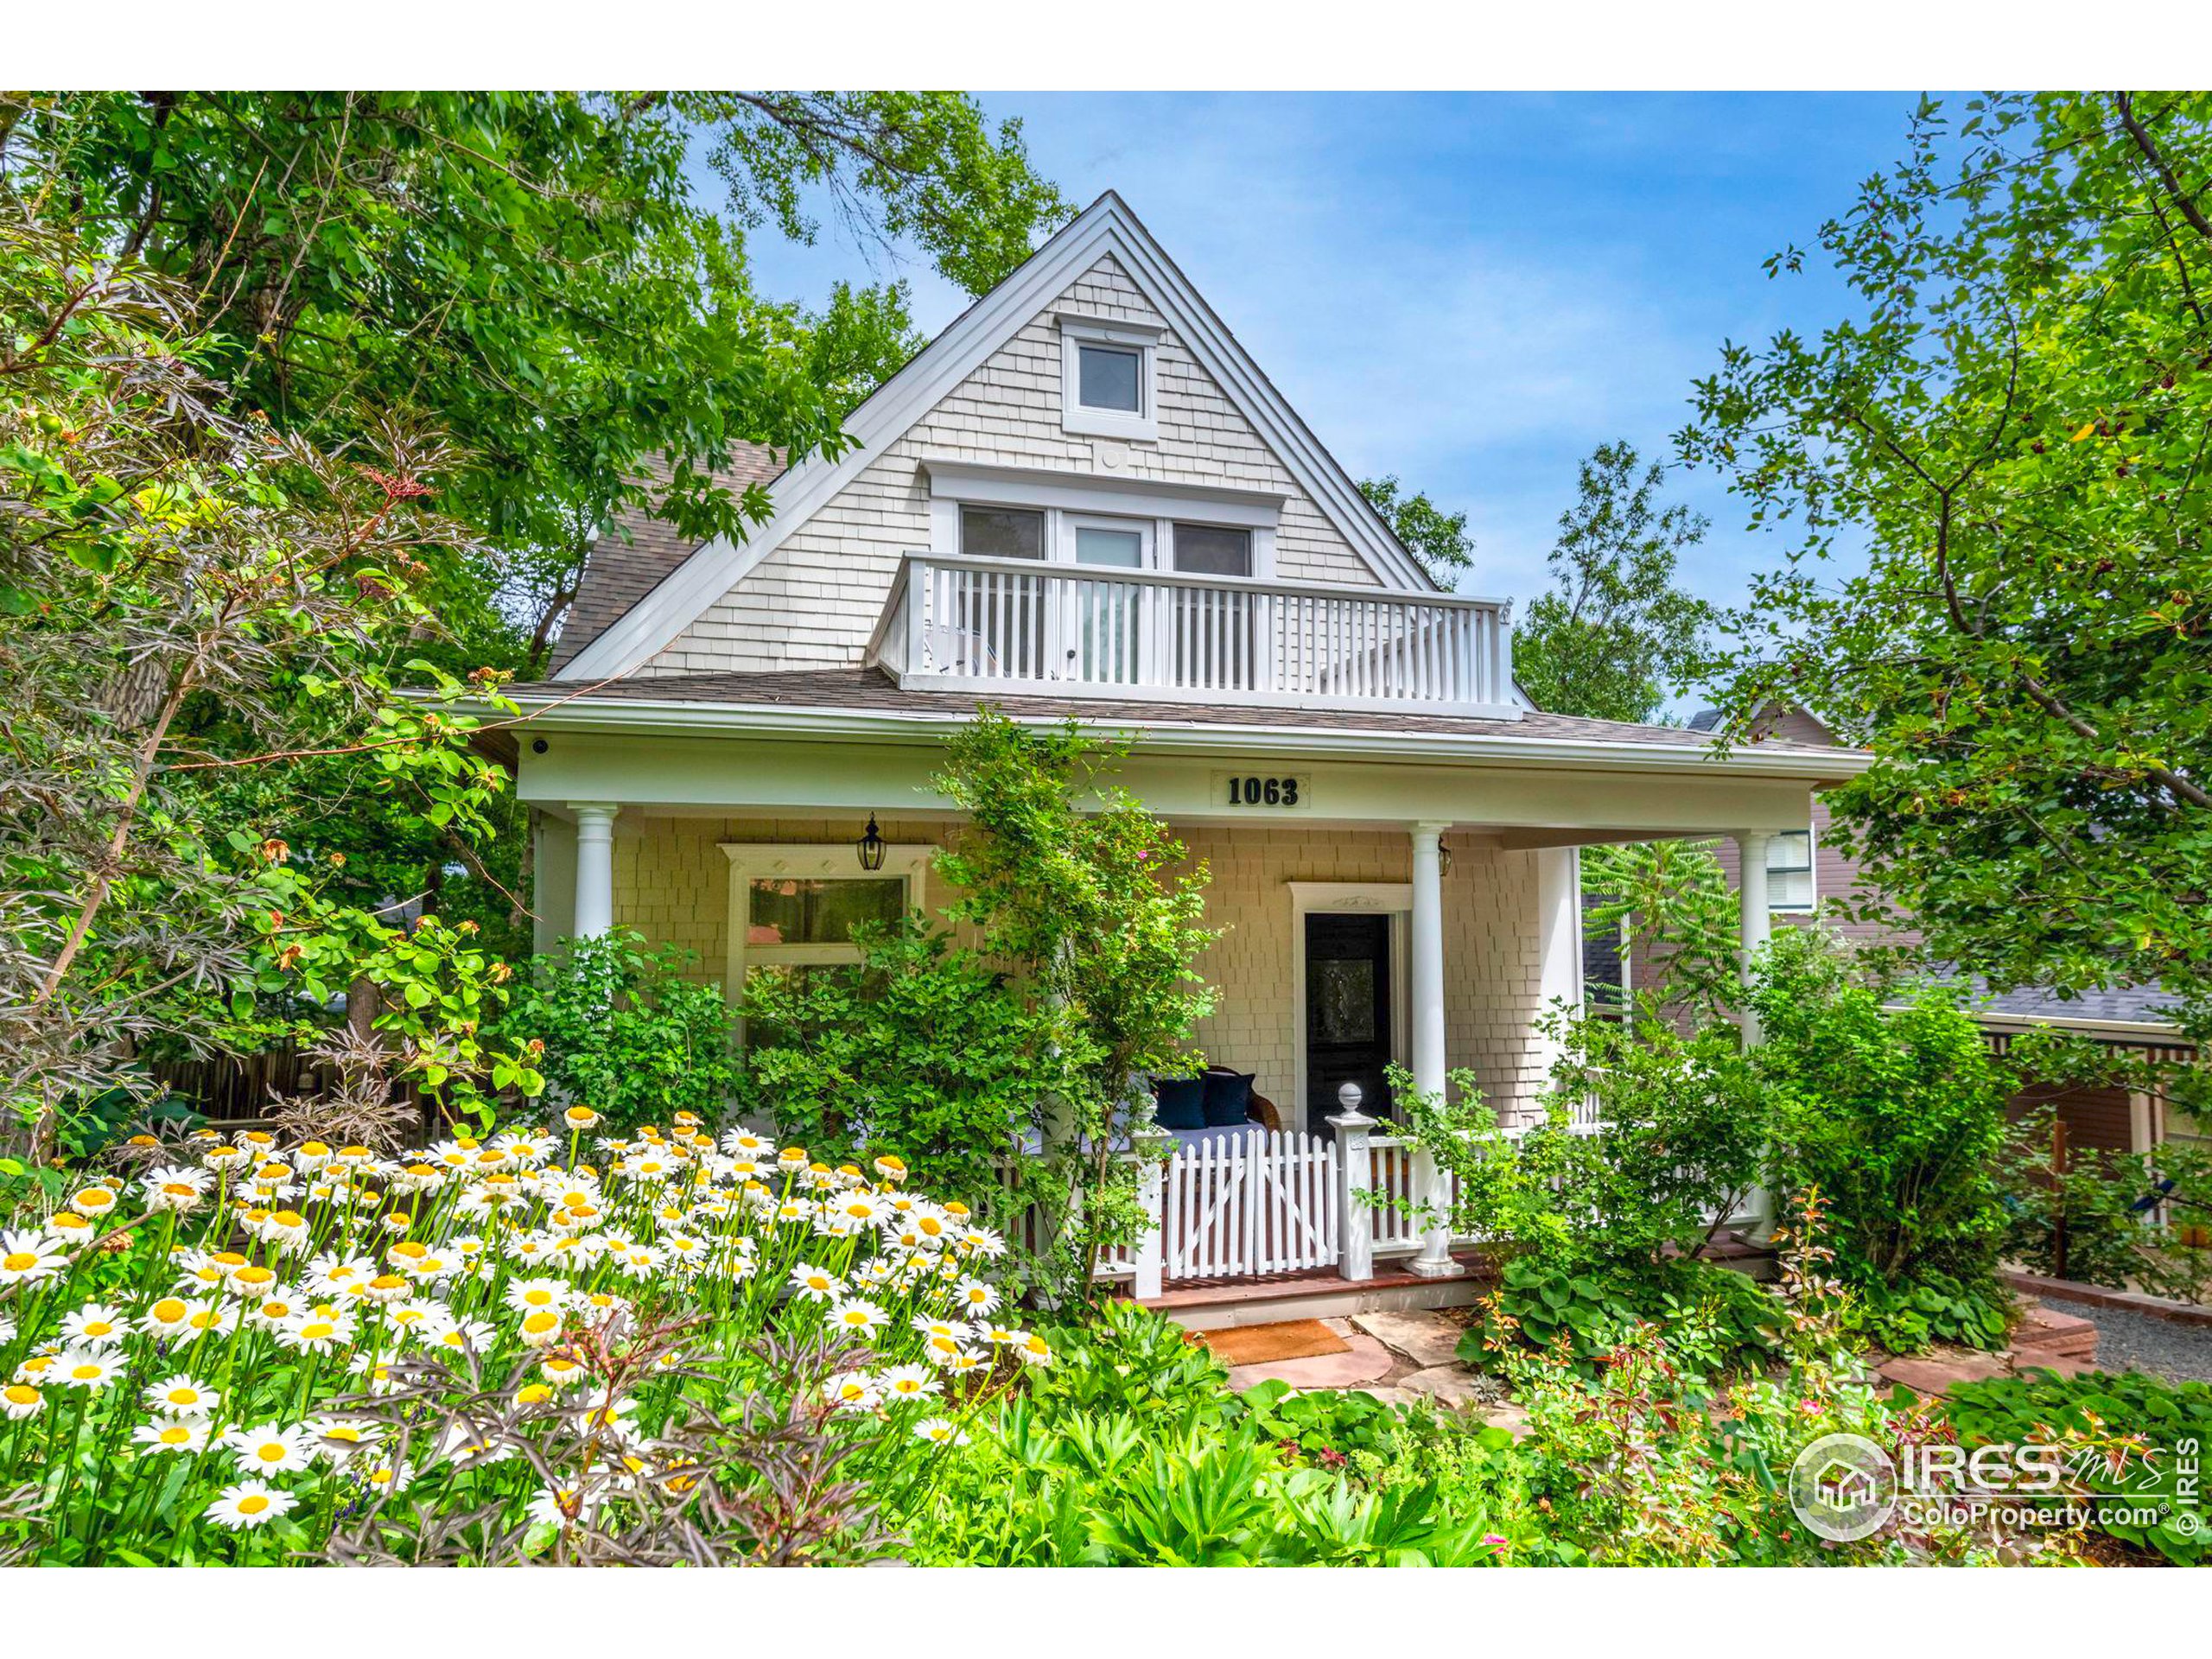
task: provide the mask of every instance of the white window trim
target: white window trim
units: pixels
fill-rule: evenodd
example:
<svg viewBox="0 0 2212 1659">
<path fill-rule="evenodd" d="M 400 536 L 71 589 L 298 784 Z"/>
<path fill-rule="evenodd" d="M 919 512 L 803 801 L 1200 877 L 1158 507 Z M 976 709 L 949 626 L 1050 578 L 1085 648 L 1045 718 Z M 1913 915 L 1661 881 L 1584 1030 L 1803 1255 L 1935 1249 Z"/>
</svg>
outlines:
<svg viewBox="0 0 2212 1659">
<path fill-rule="evenodd" d="M 1773 901 L 1775 870 L 1770 855 L 1768 868 L 1769 908 L 1770 912 L 1796 915 L 1808 914 L 1817 910 L 1819 899 L 1817 882 L 1817 836 L 1809 828 L 1804 831 L 1777 831 L 1770 836 L 1767 844 L 1770 848 L 1784 836 L 1804 834 L 1807 838 L 1807 861 L 1805 868 L 1807 899 L 1803 904 L 1781 904 Z"/>
<path fill-rule="evenodd" d="M 1063 430 L 1072 435 L 1094 435 L 1147 442 L 1157 441 L 1156 359 L 1160 327 L 1060 313 L 1057 319 L 1063 347 L 1061 416 Z M 1135 352 L 1138 359 L 1137 379 L 1140 409 L 1134 412 L 1090 408 L 1079 403 L 1079 347 L 1086 343 Z"/>
<path fill-rule="evenodd" d="M 1281 496 L 1041 469 L 982 467 L 948 462 L 927 462 L 931 490 L 931 552 L 942 556 L 957 556 L 962 551 L 960 515 L 963 505 L 993 506 L 1043 513 L 1046 521 L 1042 543 L 1046 563 L 1073 563 L 1073 540 L 1069 520 L 1143 521 L 1147 533 L 1144 569 L 1173 569 L 1173 524 L 1178 522 L 1250 531 L 1253 580 L 1274 580 Z"/>
<path fill-rule="evenodd" d="M 748 966 L 772 963 L 809 965 L 858 962 L 859 948 L 848 943 L 747 947 L 750 882 L 757 879 L 903 880 L 906 884 L 906 910 L 925 907 L 925 880 L 930 863 L 939 849 L 930 843 L 889 843 L 881 869 L 872 872 L 860 868 L 855 843 L 718 843 L 730 863 L 728 902 L 728 956 L 725 980 L 725 998 L 733 1007 L 740 1001 Z"/>
</svg>

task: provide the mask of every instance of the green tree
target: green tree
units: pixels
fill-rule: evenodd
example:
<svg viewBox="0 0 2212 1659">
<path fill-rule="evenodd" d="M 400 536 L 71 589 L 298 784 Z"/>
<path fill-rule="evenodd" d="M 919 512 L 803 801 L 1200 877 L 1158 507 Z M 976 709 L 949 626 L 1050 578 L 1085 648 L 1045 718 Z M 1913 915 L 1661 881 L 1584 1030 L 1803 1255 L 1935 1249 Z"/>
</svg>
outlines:
<svg viewBox="0 0 2212 1659">
<path fill-rule="evenodd" d="M 1466 512 L 1446 513 L 1425 492 L 1405 495 L 1398 475 L 1360 481 L 1358 487 L 1414 559 L 1440 588 L 1450 590 L 1460 572 L 1472 566 L 1475 542 L 1466 531 Z"/>
<path fill-rule="evenodd" d="M 1713 608 L 1675 585 L 1680 556 L 1701 544 L 1708 522 L 1681 504 L 1659 505 L 1663 471 L 1656 463 L 1644 468 L 1634 447 L 1619 442 L 1600 444 L 1579 468 L 1577 502 L 1560 515 L 1558 537 L 1548 557 L 1554 586 L 1529 602 L 1515 631 L 1515 676 L 1538 708 L 1552 712 L 1627 721 L 1649 721 L 1696 674 Z"/>
<path fill-rule="evenodd" d="M 1930 950 L 2006 985 L 2163 984 L 2202 1032 L 2212 1022 L 2212 665 L 2207 444 L 2212 444 L 2212 96 L 2148 93 L 1999 95 L 1914 112 L 1902 162 L 1865 183 L 1848 211 L 1821 227 L 1820 249 L 1856 295 L 1855 314 L 1809 338 L 1785 332 L 1760 346 L 1727 345 L 1680 441 L 1686 459 L 1720 469 L 1760 524 L 1791 537 L 1786 564 L 1758 582 L 1753 607 L 1737 619 L 1729 703 L 1739 735 L 1769 699 L 1800 701 L 1882 762 L 1830 797 L 1854 856 L 1923 928 Z M 1807 255 L 1790 247 L 1770 262 L 1777 275 L 1802 270 Z"/>
<path fill-rule="evenodd" d="M 413 654 L 434 620 L 415 588 L 425 552 L 467 533 L 430 510 L 443 454 L 396 433 L 343 459 L 260 422 L 227 418 L 222 390 L 197 366 L 207 343 L 188 332 L 189 296 L 130 260 L 113 261 L 0 189 L 0 1139 L 43 1158 L 89 1096 L 145 1083 L 132 1062 L 151 1043 L 232 1044 L 299 1024 L 347 982 L 339 962 L 404 992 L 385 1023 L 426 1084 L 524 1082 L 524 1068 L 476 1041 L 481 1008 L 504 994 L 466 936 L 442 930 L 414 944 L 388 920 L 332 900 L 325 891 L 337 861 L 296 855 L 286 814 L 241 818 L 233 778 L 282 776 L 311 758 L 343 753 L 361 776 L 395 789 L 394 822 L 481 833 L 504 776 L 468 749 L 474 721 L 393 696 L 400 678 L 427 679 L 453 702 L 463 689 Z"/>
<path fill-rule="evenodd" d="M 570 593 L 583 552 L 619 508 L 645 502 L 690 536 L 741 535 L 767 510 L 762 490 L 728 490 L 715 476 L 737 440 L 770 443 L 795 455 L 837 446 L 842 414 L 912 344 L 901 295 L 843 289 L 818 317 L 760 296 L 745 260 L 745 232 L 761 225 L 809 240 L 808 193 L 827 194 L 842 223 L 863 234 L 909 238 L 943 275 L 979 293 L 1027 255 L 1032 232 L 1064 217 L 1065 204 L 1030 169 L 1016 123 L 994 129 L 957 93 L 334 93 L 218 92 L 0 95 L 0 168 L 24 191 L 66 200 L 87 239 L 177 278 L 198 299 L 211 372 L 234 402 L 329 448 L 359 440 L 383 415 L 410 410 L 459 451 L 442 505 L 484 539 L 454 559 L 436 607 L 480 660 L 528 666 L 486 650 L 505 620 L 491 595 L 545 607 Z M 701 137 L 730 198 L 728 219 L 692 199 L 684 162 Z M 524 617 L 523 639 L 547 637 L 543 614 Z"/>
</svg>

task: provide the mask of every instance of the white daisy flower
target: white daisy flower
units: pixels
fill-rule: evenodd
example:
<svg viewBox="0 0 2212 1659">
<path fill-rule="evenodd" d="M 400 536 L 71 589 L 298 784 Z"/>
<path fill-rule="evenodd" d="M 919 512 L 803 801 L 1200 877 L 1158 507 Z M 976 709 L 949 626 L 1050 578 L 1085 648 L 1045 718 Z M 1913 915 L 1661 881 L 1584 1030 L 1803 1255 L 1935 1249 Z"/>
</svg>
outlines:
<svg viewBox="0 0 2212 1659">
<path fill-rule="evenodd" d="M 62 1337 L 73 1345 L 88 1348 L 104 1348 L 120 1344 L 128 1333 L 129 1317 L 122 1309 L 103 1303 L 89 1303 L 65 1316 L 61 1327 Z"/>
<path fill-rule="evenodd" d="M 296 1505 L 297 1499 L 289 1493 L 271 1488 L 259 1480 L 248 1480 L 226 1489 L 204 1513 L 206 1517 L 231 1530 L 249 1529 L 264 1526 L 286 1514 Z"/>
<path fill-rule="evenodd" d="M 140 1456 L 150 1456 L 170 1452 L 198 1453 L 207 1447 L 210 1427 L 207 1417 L 161 1417 L 133 1429 L 133 1441 L 141 1448 Z"/>
<path fill-rule="evenodd" d="M 0 1410 L 10 1420 L 22 1420 L 36 1415 L 45 1408 L 44 1397 L 41 1389 L 28 1382 L 18 1380 L 0 1388 Z"/>
<path fill-rule="evenodd" d="M 52 1242 L 41 1230 L 14 1230 L 0 1234 L 0 1285 L 37 1283 L 54 1275 L 67 1267 L 67 1258 L 54 1252 Z"/>
<path fill-rule="evenodd" d="M 889 1325 L 888 1316 L 881 1307 L 871 1301 L 856 1298 L 837 1302 L 830 1310 L 829 1319 L 831 1325 L 849 1333 L 861 1335 Z"/>
<path fill-rule="evenodd" d="M 315 1446 L 308 1429 L 303 1426 L 289 1428 L 273 1423 L 228 1431 L 222 1437 L 240 1468 L 249 1474 L 270 1474 L 305 1470 L 314 1459 Z"/>
<path fill-rule="evenodd" d="M 222 1399 L 218 1390 L 200 1385 L 186 1374 L 180 1373 L 143 1389 L 141 1395 L 145 1404 L 157 1412 L 184 1416 L 201 1416 L 211 1414 Z"/>
<path fill-rule="evenodd" d="M 914 1426 L 913 1433 L 916 1437 L 936 1446 L 969 1444 L 969 1437 L 950 1421 L 941 1417 L 925 1419 Z"/>
</svg>

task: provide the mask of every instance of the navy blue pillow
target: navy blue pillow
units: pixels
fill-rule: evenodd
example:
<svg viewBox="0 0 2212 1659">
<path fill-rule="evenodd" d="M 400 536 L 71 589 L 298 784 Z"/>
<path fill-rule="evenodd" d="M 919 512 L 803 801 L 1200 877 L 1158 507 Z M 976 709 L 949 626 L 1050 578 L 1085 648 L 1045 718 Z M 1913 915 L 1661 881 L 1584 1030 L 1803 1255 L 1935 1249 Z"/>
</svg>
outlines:
<svg viewBox="0 0 2212 1659">
<path fill-rule="evenodd" d="M 1153 1083 L 1156 1099 L 1155 1124 L 1160 1128 L 1171 1130 L 1195 1130 L 1205 1128 L 1208 1119 L 1205 1108 L 1207 1080 L 1199 1077 L 1182 1079 L 1160 1078 Z"/>
<path fill-rule="evenodd" d="M 1203 1116 L 1205 1128 L 1235 1127 L 1248 1122 L 1255 1075 L 1223 1071 L 1208 1071 L 1204 1077 Z"/>
</svg>

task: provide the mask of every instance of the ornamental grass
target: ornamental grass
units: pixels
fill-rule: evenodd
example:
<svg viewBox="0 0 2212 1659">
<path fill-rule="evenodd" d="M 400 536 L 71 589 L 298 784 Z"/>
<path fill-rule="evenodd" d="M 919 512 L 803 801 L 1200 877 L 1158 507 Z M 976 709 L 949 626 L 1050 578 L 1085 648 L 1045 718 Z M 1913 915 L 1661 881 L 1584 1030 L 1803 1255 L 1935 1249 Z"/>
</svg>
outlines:
<svg viewBox="0 0 2212 1659">
<path fill-rule="evenodd" d="M 168 1564 L 374 1561 L 651 1563 L 854 1560 L 880 1552 L 978 1406 L 1052 1354 L 1043 1339 L 1002 1320 L 989 1266 L 1005 1247 L 961 1205 L 908 1192 L 897 1158 L 833 1169 L 742 1130 L 714 1139 L 690 1117 L 626 1138 L 593 1137 L 594 1114 L 572 1107 L 557 1133 L 533 1127 L 451 1139 L 399 1157 L 251 1131 L 133 1143 L 117 1168 L 82 1179 L 53 1214 L 0 1232 L 0 1559 L 46 1563 Z"/>
</svg>

